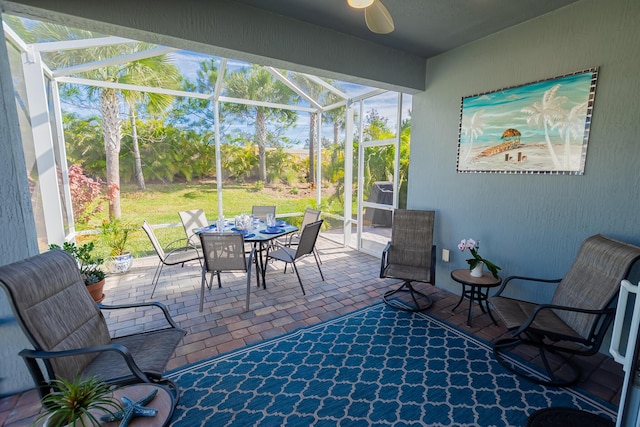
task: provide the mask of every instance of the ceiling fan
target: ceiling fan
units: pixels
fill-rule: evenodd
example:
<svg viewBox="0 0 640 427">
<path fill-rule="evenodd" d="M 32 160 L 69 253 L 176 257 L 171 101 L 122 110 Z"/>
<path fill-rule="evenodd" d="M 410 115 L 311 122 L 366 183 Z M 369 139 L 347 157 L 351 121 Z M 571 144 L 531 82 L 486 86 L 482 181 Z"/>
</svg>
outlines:
<svg viewBox="0 0 640 427">
<path fill-rule="evenodd" d="M 394 25 L 392 17 L 386 7 L 382 4 L 381 0 L 347 0 L 347 2 L 351 7 L 359 9 L 364 9 L 365 19 L 366 24 L 370 31 L 379 34 L 387 34 L 394 31 Z"/>
</svg>

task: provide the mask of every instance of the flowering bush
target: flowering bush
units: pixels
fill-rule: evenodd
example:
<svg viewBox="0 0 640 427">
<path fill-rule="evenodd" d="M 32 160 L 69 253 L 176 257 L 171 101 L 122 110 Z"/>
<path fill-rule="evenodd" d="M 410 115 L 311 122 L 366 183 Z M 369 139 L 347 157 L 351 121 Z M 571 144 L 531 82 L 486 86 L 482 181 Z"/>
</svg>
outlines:
<svg viewBox="0 0 640 427">
<path fill-rule="evenodd" d="M 502 269 L 501 268 L 489 261 L 481 257 L 478 253 L 479 247 L 479 243 L 472 239 L 463 239 L 457 247 L 462 251 L 469 250 L 473 258 L 465 260 L 469 265 L 470 269 L 475 268 L 479 262 L 483 262 L 496 279 L 498 278 L 497 271 Z"/>
<path fill-rule="evenodd" d="M 78 223 L 87 223 L 94 214 L 102 211 L 102 203 L 104 199 L 102 192 L 103 182 L 99 179 L 94 179 L 86 175 L 82 167 L 78 163 L 70 166 L 68 170 L 69 184 L 72 202 L 74 217 Z"/>
</svg>

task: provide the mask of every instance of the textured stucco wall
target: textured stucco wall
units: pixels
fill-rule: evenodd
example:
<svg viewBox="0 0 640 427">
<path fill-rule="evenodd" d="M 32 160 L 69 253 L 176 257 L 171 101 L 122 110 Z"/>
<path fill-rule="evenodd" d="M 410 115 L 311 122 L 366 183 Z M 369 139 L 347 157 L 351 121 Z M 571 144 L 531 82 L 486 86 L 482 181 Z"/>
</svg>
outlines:
<svg viewBox="0 0 640 427">
<path fill-rule="evenodd" d="M 0 32 L 0 210 L 0 265 L 4 265 L 38 253 L 35 228 L 32 211 L 27 180 L 24 156 L 21 141 L 13 89 L 4 35 Z M 23 361 L 16 353 L 27 346 L 28 342 L 17 325 L 11 311 L 5 293 L 0 289 L 0 396 L 33 386 Z"/>
<path fill-rule="evenodd" d="M 568 268 L 575 255 L 580 242 L 590 235 L 599 233 L 640 245 L 640 128 L 638 119 L 640 108 L 640 32 L 637 27 L 640 17 L 640 3 L 636 0 L 603 1 L 585 0 L 429 60 L 427 64 L 426 92 L 413 97 L 413 123 L 408 202 L 411 208 L 436 209 L 436 245 L 452 250 L 452 261 L 447 264 L 438 262 L 437 285 L 460 293 L 459 285 L 451 281 L 449 274 L 452 269 L 465 267 L 466 254 L 460 254 L 456 247 L 461 238 L 481 239 L 481 255 L 503 267 L 505 276 L 515 274 L 542 277 L 561 277 Z M 457 144 L 461 98 L 467 96 L 551 77 L 592 67 L 600 67 L 584 176 L 468 174 L 456 174 Z M 524 291 L 531 298 L 546 298 L 549 293 Z"/>
</svg>

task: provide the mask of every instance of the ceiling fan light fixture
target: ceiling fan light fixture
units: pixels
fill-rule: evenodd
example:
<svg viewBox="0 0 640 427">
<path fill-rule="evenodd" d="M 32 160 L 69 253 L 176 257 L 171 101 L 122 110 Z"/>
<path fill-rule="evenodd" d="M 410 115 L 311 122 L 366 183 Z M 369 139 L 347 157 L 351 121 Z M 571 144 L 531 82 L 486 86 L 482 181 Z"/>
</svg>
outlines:
<svg viewBox="0 0 640 427">
<path fill-rule="evenodd" d="M 373 32 L 379 34 L 387 34 L 394 31 L 394 23 L 392 18 L 386 7 L 378 0 L 375 0 L 370 7 L 365 9 L 365 21 L 369 29 Z"/>
<path fill-rule="evenodd" d="M 366 8 L 370 6 L 374 3 L 374 0 L 347 0 L 348 4 L 353 8 L 355 8 L 359 9 Z"/>
</svg>

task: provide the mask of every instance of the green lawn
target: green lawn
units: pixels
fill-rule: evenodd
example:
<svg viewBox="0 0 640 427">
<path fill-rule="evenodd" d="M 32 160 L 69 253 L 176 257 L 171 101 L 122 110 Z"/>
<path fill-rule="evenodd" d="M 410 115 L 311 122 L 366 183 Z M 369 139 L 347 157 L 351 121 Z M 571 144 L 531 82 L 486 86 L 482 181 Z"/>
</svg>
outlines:
<svg viewBox="0 0 640 427">
<path fill-rule="evenodd" d="M 203 208 L 210 222 L 218 218 L 217 188 L 214 182 L 208 183 L 193 183 L 155 184 L 147 185 L 147 190 L 139 191 L 133 186 L 123 186 L 121 195 L 122 220 L 141 226 L 145 219 L 152 225 L 177 223 L 178 227 L 154 229 L 156 235 L 164 247 L 177 239 L 182 239 L 186 237 L 178 215 L 178 211 Z M 251 213 L 252 205 L 276 205 L 278 215 L 304 211 L 306 207 L 315 207 L 315 197 L 292 195 L 287 188 L 274 186 L 258 192 L 253 186 L 225 185 L 223 195 L 224 214 L 227 219 L 243 213 Z M 126 247 L 137 257 L 154 253 L 146 234 L 141 229 L 137 229 L 130 238 Z M 78 230 L 92 230 L 108 217 L 107 207 L 105 202 L 105 211 L 97 215 L 85 226 L 77 226 Z M 79 236 L 77 240 L 81 243 L 94 239 L 97 253 L 106 256 L 109 251 L 96 236 Z M 292 218 L 291 223 L 301 220 Z"/>
</svg>

